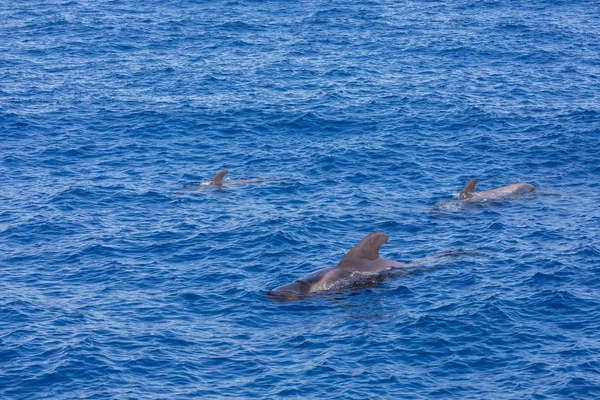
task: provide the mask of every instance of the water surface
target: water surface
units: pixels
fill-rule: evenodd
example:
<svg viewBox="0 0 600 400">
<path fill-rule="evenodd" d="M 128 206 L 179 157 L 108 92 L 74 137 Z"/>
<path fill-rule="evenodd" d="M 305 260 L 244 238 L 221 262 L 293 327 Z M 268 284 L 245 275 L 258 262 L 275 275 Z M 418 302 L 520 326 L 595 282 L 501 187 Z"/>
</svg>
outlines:
<svg viewBox="0 0 600 400">
<path fill-rule="evenodd" d="M 600 61 L 600 8 L 596 2 L 529 1 L 525 4 L 488 1 L 145 1 L 29 1 L 0 4 L 0 265 L 0 398 L 160 398 L 600 398 L 600 227 Z M 339 292 L 291 303 L 272 302 L 263 292 L 338 262 L 360 238 L 378 229 L 391 237 L 381 250 L 382 257 L 405 262 L 442 251 L 469 250 L 463 257 L 445 259 L 432 270 L 387 281 L 380 286 Z M 539 190 L 511 202 L 465 206 L 454 198 L 474 175 L 480 191 L 515 182 L 530 182 Z M 270 178 L 265 182 L 177 196 L 176 191 L 204 182 L 225 167 L 232 179 Z"/>
</svg>

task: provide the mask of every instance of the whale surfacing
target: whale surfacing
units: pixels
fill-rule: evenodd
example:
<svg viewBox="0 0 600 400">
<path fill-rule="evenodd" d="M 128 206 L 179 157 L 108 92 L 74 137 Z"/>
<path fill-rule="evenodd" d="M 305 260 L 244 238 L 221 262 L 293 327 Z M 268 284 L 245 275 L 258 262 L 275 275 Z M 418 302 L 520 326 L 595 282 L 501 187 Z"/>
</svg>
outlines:
<svg viewBox="0 0 600 400">
<path fill-rule="evenodd" d="M 204 190 L 212 187 L 216 187 L 219 190 L 229 185 L 240 185 L 256 183 L 262 183 L 268 180 L 264 178 L 234 179 L 234 180 L 228 178 L 224 180 L 224 177 L 229 171 L 226 169 L 221 170 L 215 175 L 207 182 L 204 182 L 199 185 L 176 192 L 176 194 L 184 194 L 190 192 L 195 192 Z"/>
<path fill-rule="evenodd" d="M 472 178 L 465 186 L 459 195 L 459 199 L 468 202 L 475 202 L 493 200 L 505 200 L 513 197 L 517 195 L 531 192 L 536 188 L 532 185 L 527 183 L 516 183 L 501 187 L 481 192 L 476 192 L 475 187 L 478 181 L 478 178 Z"/>
<path fill-rule="evenodd" d="M 266 292 L 269 297 L 277 299 L 299 299 L 309 294 L 332 289 L 340 289 L 368 277 L 377 277 L 378 273 L 393 268 L 403 268 L 405 264 L 391 260 L 387 260 L 379 256 L 379 250 L 382 244 L 388 241 L 388 236 L 383 232 L 375 232 L 371 233 L 365 237 L 348 252 L 336 266 L 319 270 L 307 276 L 288 284 Z"/>
<path fill-rule="evenodd" d="M 222 185 L 223 183 L 223 177 L 229 172 L 227 171 L 229 170 L 225 169 L 220 171 L 207 183 L 210 185 Z"/>
</svg>

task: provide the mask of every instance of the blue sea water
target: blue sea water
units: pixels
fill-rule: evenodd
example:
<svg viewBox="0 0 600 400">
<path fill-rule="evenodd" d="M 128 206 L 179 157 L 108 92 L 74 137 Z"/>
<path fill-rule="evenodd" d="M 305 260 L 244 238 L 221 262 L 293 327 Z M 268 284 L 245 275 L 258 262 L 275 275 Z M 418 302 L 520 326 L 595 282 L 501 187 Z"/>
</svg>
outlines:
<svg viewBox="0 0 600 400">
<path fill-rule="evenodd" d="M 600 397 L 600 6 L 597 1 L 395 1 L 385 0 L 227 1 L 28 0 L 0 1 L 0 397 L 5 399 L 208 398 L 406 398 L 591 399 Z M 439 258 L 432 270 L 385 281 L 379 286 L 346 290 L 294 302 L 273 302 L 264 292 L 316 270 L 336 264 L 363 236 L 379 229 L 391 238 L 380 250 L 383 257 L 404 262 L 442 252 L 462 252 L 462 256 Z M 480 191 L 515 182 L 532 182 L 538 190 L 512 201 L 467 206 L 454 200 L 464 184 L 476 175 Z M 265 182 L 179 195 L 180 190 L 206 181 L 224 167 L 232 179 L 269 178 Z"/>
</svg>

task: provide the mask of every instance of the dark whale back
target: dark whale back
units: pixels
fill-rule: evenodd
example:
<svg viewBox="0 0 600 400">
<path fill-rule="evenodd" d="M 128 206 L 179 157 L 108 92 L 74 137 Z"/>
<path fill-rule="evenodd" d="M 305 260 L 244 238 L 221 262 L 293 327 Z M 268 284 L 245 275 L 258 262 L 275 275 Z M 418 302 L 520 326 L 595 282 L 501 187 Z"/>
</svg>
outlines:
<svg viewBox="0 0 600 400">
<path fill-rule="evenodd" d="M 211 185 L 212 184 L 217 185 L 221 185 L 223 182 L 223 178 L 228 172 L 229 171 L 225 169 L 220 171 L 210 180 Z"/>
<path fill-rule="evenodd" d="M 383 232 L 375 231 L 366 236 L 347 253 L 338 264 L 337 267 L 342 268 L 353 266 L 357 261 L 366 260 L 373 261 L 379 259 L 379 250 L 382 244 L 386 243 L 388 240 L 388 236 Z"/>
</svg>

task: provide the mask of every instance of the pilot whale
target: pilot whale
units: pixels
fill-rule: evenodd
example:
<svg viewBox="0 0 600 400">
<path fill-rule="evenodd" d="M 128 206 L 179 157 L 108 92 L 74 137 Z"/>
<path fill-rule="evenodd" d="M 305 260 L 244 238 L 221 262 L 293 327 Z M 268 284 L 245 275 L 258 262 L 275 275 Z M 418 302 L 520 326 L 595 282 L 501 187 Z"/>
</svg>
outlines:
<svg viewBox="0 0 600 400">
<path fill-rule="evenodd" d="M 309 294 L 336 288 L 342 288 L 362 279 L 377 277 L 378 273 L 395 268 L 403 268 L 408 264 L 385 259 L 379 256 L 379 248 L 388 241 L 388 234 L 376 231 L 369 234 L 365 237 L 348 252 L 336 266 L 320 270 L 291 283 L 266 292 L 269 297 L 283 299 L 299 299 Z"/>
<path fill-rule="evenodd" d="M 225 169 L 220 171 L 207 183 L 210 185 L 222 185 L 224 176 L 229 172 L 227 169 Z"/>
<path fill-rule="evenodd" d="M 221 188 L 226 185 L 238 184 L 261 183 L 267 180 L 263 178 L 243 179 L 237 179 L 233 180 L 229 179 L 224 179 L 224 177 L 229 171 L 226 169 L 221 170 L 215 175 L 207 182 L 201 183 L 200 185 L 193 187 L 177 192 L 177 194 L 182 194 L 187 192 L 191 192 L 198 191 L 206 189 L 210 187 L 215 187 Z"/>
<path fill-rule="evenodd" d="M 511 198 L 517 195 L 531 192 L 536 188 L 532 185 L 527 183 L 516 183 L 501 187 L 481 192 L 476 192 L 475 187 L 478 181 L 478 178 L 472 178 L 465 186 L 459 195 L 459 199 L 468 202 L 476 202 L 492 200 L 503 200 Z"/>
</svg>

